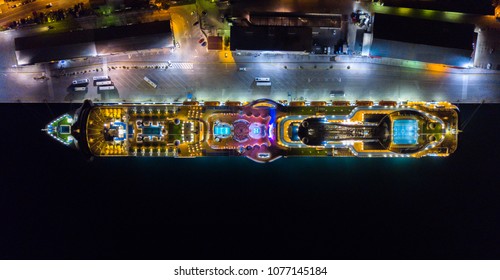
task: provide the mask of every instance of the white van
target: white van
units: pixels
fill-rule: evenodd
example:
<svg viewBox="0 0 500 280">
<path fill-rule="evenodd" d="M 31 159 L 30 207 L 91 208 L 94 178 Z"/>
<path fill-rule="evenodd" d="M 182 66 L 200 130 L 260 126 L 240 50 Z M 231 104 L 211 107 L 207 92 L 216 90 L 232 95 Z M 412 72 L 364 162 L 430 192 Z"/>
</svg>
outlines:
<svg viewBox="0 0 500 280">
<path fill-rule="evenodd" d="M 74 87 L 74 91 L 78 92 L 83 91 L 87 91 L 87 87 Z"/>
</svg>

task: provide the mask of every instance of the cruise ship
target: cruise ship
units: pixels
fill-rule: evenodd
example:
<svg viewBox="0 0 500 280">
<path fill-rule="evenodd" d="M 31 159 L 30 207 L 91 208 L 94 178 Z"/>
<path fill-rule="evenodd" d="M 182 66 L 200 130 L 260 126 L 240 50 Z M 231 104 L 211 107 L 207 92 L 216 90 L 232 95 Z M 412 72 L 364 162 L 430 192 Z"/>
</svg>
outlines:
<svg viewBox="0 0 500 280">
<path fill-rule="evenodd" d="M 243 156 L 260 163 L 271 162 L 282 157 L 306 156 L 311 157 L 401 157 L 448 156 L 456 150 L 458 139 L 458 108 L 449 102 L 429 102 L 357 101 L 352 103 L 347 101 L 306 101 L 277 102 L 266 98 L 244 103 L 234 101 L 220 102 L 216 101 L 151 104 L 94 104 L 88 100 L 76 111 L 61 116 L 47 125 L 45 130 L 51 137 L 64 144 L 79 149 L 88 157 L 164 157 L 189 158 L 215 156 Z"/>
</svg>

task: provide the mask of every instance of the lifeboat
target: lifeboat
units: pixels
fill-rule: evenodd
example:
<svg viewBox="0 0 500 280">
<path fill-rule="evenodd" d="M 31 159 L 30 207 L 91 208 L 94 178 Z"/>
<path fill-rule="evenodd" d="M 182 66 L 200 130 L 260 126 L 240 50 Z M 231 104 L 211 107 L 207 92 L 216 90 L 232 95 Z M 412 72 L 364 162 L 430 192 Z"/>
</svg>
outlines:
<svg viewBox="0 0 500 280">
<path fill-rule="evenodd" d="M 332 104 L 332 106 L 350 106 L 350 102 L 348 101 L 333 101 Z"/>
<path fill-rule="evenodd" d="M 298 107 L 305 106 L 305 101 L 291 101 L 289 104 L 289 106 L 294 107 Z"/>
<path fill-rule="evenodd" d="M 372 101 L 360 101 L 356 100 L 356 106 L 373 106 L 374 102 Z"/>
<path fill-rule="evenodd" d="M 325 106 L 328 104 L 324 101 L 311 101 L 310 104 L 310 106 Z"/>
<path fill-rule="evenodd" d="M 229 106 L 241 106 L 241 102 L 239 101 L 228 101 L 224 103 L 226 104 L 224 105 Z"/>
<path fill-rule="evenodd" d="M 218 101 L 205 101 L 204 104 L 206 106 L 220 106 L 220 102 Z"/>
<path fill-rule="evenodd" d="M 381 106 L 397 106 L 397 102 L 395 101 L 383 101 L 383 100 L 379 102 L 378 105 Z"/>
</svg>

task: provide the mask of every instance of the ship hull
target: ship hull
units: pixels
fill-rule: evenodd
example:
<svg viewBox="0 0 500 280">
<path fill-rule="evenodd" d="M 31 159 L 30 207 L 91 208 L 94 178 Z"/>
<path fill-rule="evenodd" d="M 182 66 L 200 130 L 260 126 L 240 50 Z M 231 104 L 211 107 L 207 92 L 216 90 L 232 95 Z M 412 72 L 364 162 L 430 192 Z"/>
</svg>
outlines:
<svg viewBox="0 0 500 280">
<path fill-rule="evenodd" d="M 243 105 L 238 102 L 205 102 L 201 104 L 192 101 L 181 104 L 115 104 L 97 105 L 87 100 L 72 118 L 70 134 L 75 146 L 88 156 L 107 157 L 167 157 L 186 158 L 220 156 L 243 156 L 258 162 L 270 162 L 283 157 L 305 156 L 314 157 L 401 157 L 446 156 L 456 151 L 458 139 L 458 109 L 448 102 L 433 103 L 419 102 L 407 102 L 400 104 L 393 102 L 358 102 L 354 104 L 347 102 L 320 102 L 283 104 L 271 100 L 261 99 Z"/>
</svg>

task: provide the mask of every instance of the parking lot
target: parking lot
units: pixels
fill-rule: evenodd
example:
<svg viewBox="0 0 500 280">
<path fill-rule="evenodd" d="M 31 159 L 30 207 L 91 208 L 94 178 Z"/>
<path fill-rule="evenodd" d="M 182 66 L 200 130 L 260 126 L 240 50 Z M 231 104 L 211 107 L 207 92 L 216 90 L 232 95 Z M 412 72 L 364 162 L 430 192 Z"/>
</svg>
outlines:
<svg viewBox="0 0 500 280">
<path fill-rule="evenodd" d="M 80 102 L 86 98 L 101 102 L 164 102 L 183 101 L 190 93 L 196 100 L 237 100 L 244 101 L 262 97 L 278 100 L 330 100 L 330 90 L 345 91 L 345 100 L 425 100 L 446 100 L 454 102 L 500 102 L 500 75 L 493 71 L 486 73 L 467 72 L 453 73 L 423 69 L 400 67 L 396 64 L 375 64 L 351 58 L 334 60 L 331 56 L 281 53 L 251 52 L 208 51 L 198 41 L 205 36 L 199 28 L 192 25 L 199 19 L 195 5 L 178 6 L 172 16 L 174 32 L 180 48 L 142 51 L 54 63 L 50 63 L 24 67 L 11 67 L 16 63 L 13 40 L 17 36 L 25 36 L 30 30 L 13 30 L 0 33 L 0 83 L 2 87 L 0 94 L 0 102 Z M 100 94 L 95 86 L 89 85 L 87 91 L 76 92 L 70 87 L 74 79 L 90 78 L 100 75 L 109 75 L 115 87 L 114 93 Z M 272 85 L 263 87 L 255 84 L 255 77 L 269 77 Z M 157 84 L 156 89 L 145 81 L 146 76 Z M 243 66 L 247 71 L 238 71 Z M 167 68 L 169 60 L 172 64 Z M 47 78 L 39 79 L 43 75 Z"/>
<path fill-rule="evenodd" d="M 103 75 L 103 71 L 64 76 L 51 79 L 54 95 L 52 101 L 79 102 L 86 98 L 104 102 L 164 102 L 183 101 L 189 93 L 197 100 L 236 100 L 245 101 L 263 97 L 281 100 L 330 100 L 330 90 L 345 91 L 345 100 L 395 100 L 399 101 L 410 100 L 447 100 L 455 102 L 479 102 L 484 99 L 488 102 L 498 102 L 498 75 L 437 73 L 433 72 L 392 66 L 363 63 L 349 64 L 343 63 L 281 62 L 277 59 L 272 62 L 255 62 L 223 63 L 210 61 L 198 62 L 172 62 L 169 68 L 166 63 L 152 63 L 148 67 L 144 61 L 138 66 L 133 62 L 107 62 L 107 72 L 116 89 L 116 93 L 112 95 L 99 94 L 96 87 L 90 84 L 85 94 L 73 92 L 70 87 L 73 79 L 86 78 L 91 80 L 93 76 Z M 269 77 L 272 85 L 268 87 L 258 87 L 255 82 L 255 77 Z M 153 80 L 157 87 L 153 87 L 145 81 L 143 77 Z M 244 67 L 246 71 L 240 71 L 239 67 Z M 89 71 L 95 67 L 88 66 Z"/>
</svg>

